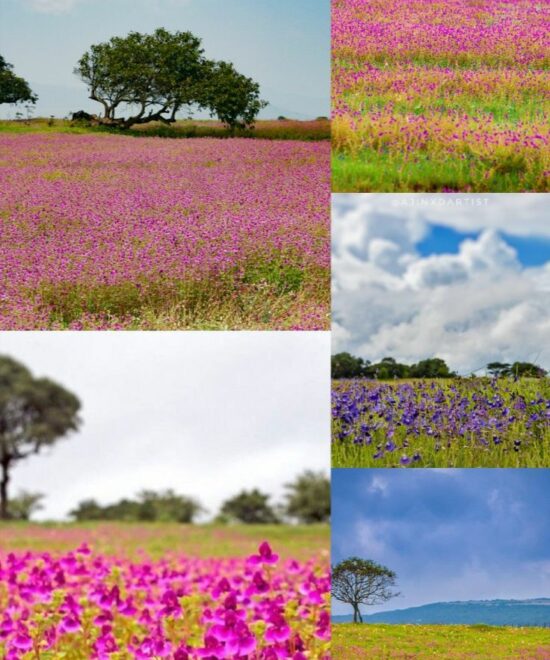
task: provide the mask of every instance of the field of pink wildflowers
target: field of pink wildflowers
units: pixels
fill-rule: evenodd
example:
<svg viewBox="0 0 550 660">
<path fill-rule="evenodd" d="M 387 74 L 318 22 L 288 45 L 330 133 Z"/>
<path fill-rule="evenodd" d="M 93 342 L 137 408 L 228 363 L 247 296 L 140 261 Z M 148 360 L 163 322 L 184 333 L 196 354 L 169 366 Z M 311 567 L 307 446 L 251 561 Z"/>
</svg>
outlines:
<svg viewBox="0 0 550 660">
<path fill-rule="evenodd" d="M 185 555 L 175 548 L 159 557 L 140 551 L 133 553 L 97 551 L 82 543 L 71 552 L 65 549 L 35 550 L 0 549 L 0 652 L 6 660 L 90 659 L 95 660 L 166 658 L 174 660 L 235 658 L 276 660 L 286 658 L 297 660 L 328 658 L 330 634 L 328 558 L 309 547 L 309 559 L 282 557 L 265 541 L 243 556 L 203 556 Z M 83 529 L 41 529 L 42 544 L 47 536 L 50 546 L 64 545 L 67 534 L 86 536 Z M 122 537 L 134 537 L 141 532 L 136 526 L 129 531 L 120 526 Z M 9 537 L 19 534 L 7 529 Z"/>
<path fill-rule="evenodd" d="M 330 147 L 328 143 L 251 139 L 169 139 L 96 134 L 30 133 L 17 135 L 0 133 L 0 329 L 327 329 L 329 306 L 329 243 Z"/>
<path fill-rule="evenodd" d="M 484 192 L 547 191 L 550 171 L 549 130 L 549 47 L 550 3 L 520 0 L 333 0 L 332 48 L 333 66 L 333 190 L 341 191 L 480 191 Z"/>
</svg>

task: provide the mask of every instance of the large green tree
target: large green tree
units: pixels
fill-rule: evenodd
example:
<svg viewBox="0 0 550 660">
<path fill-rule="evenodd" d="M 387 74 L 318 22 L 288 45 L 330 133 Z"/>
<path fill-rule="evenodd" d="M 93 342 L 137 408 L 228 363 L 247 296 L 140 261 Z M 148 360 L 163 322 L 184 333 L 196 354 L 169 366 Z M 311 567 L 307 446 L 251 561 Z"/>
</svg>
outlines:
<svg viewBox="0 0 550 660">
<path fill-rule="evenodd" d="M 286 503 L 284 508 L 286 515 L 306 524 L 328 522 L 330 518 L 331 503 L 330 498 L 330 481 L 324 473 L 309 470 L 297 476 L 294 481 L 286 485 Z"/>
<path fill-rule="evenodd" d="M 78 414 L 80 403 L 77 397 L 58 384 L 46 378 L 35 378 L 26 367 L 10 357 L 0 356 L 0 519 L 9 518 L 8 489 L 12 469 L 17 463 L 47 447 L 54 445 L 57 441 L 78 429 L 80 422 Z"/>
<path fill-rule="evenodd" d="M 184 108 L 202 107 L 208 109 L 230 127 L 252 124 L 263 104 L 259 97 L 259 87 L 255 82 L 238 73 L 230 63 L 209 61 L 205 58 L 200 39 L 189 32 L 170 32 L 161 28 L 150 34 L 131 32 L 125 37 L 113 37 L 107 42 L 94 45 L 79 59 L 75 72 L 88 86 L 90 99 L 103 104 L 103 117 L 97 121 L 123 128 L 152 121 L 159 121 L 169 124 L 175 122 L 177 113 Z M 116 116 L 122 108 L 133 111 L 126 117 Z"/>
<path fill-rule="evenodd" d="M 28 83 L 23 78 L 16 75 L 13 71 L 13 66 L 10 64 L 0 55 L 0 104 L 36 103 L 38 97 L 32 91 Z"/>
<path fill-rule="evenodd" d="M 360 605 L 370 606 L 384 602 L 400 594 L 391 590 L 395 585 L 397 576 L 392 570 L 371 560 L 367 560 L 356 557 L 351 557 L 332 567 L 331 580 L 331 592 L 333 597 L 352 606 L 354 615 L 353 623 L 362 623 L 363 619 L 360 610 Z"/>
</svg>

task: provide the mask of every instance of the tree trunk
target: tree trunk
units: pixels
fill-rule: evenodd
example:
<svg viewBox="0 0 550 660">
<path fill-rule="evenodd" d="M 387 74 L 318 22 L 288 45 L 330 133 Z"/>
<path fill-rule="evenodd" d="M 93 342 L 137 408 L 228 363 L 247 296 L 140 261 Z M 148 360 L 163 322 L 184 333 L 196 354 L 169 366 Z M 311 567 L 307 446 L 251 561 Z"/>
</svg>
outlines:
<svg viewBox="0 0 550 660">
<path fill-rule="evenodd" d="M 8 509 L 8 495 L 9 473 L 9 468 L 10 462 L 8 458 L 2 458 L 0 465 L 1 467 L 0 494 L 0 519 L 5 520 L 9 518 Z"/>
</svg>

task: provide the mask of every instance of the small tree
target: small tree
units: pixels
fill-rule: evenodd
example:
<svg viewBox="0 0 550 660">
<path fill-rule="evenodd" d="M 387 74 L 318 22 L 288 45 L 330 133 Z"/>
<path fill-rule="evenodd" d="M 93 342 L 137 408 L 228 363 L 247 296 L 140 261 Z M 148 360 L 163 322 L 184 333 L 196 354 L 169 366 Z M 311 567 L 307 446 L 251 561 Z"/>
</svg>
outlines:
<svg viewBox="0 0 550 660">
<path fill-rule="evenodd" d="M 305 524 L 329 522 L 331 505 L 330 500 L 330 481 L 323 472 L 306 471 L 295 479 L 295 481 L 286 485 L 287 490 L 285 512 L 289 516 Z"/>
<path fill-rule="evenodd" d="M 275 512 L 269 502 L 269 495 L 262 493 L 256 489 L 249 491 L 244 490 L 240 493 L 224 502 L 220 511 L 222 519 L 241 522 L 247 524 L 271 524 L 280 522 Z"/>
<path fill-rule="evenodd" d="M 32 515 L 43 508 L 42 502 L 46 495 L 39 493 L 34 493 L 23 490 L 21 490 L 15 498 L 11 498 L 8 503 L 8 516 L 10 519 L 27 521 L 31 519 Z"/>
<path fill-rule="evenodd" d="M 102 507 L 93 499 L 88 499 L 80 502 L 77 507 L 69 512 L 69 516 L 74 518 L 78 521 L 83 521 L 100 520 L 104 519 Z"/>
<path fill-rule="evenodd" d="M 456 376 L 456 374 L 450 371 L 444 360 L 440 358 L 429 358 L 421 361 L 411 366 L 410 371 L 411 378 L 451 378 Z"/>
<path fill-rule="evenodd" d="M 258 83 L 238 72 L 231 63 L 221 61 L 209 63 L 209 70 L 203 95 L 201 97 L 201 106 L 210 108 L 211 115 L 215 116 L 232 130 L 236 128 L 245 128 L 253 125 L 256 118 L 261 109 L 268 104 L 260 98 L 260 89 Z"/>
<path fill-rule="evenodd" d="M 511 365 L 508 363 L 503 363 L 496 361 L 498 362 L 492 362 L 487 364 L 487 370 L 490 375 L 497 378 L 505 376 L 510 375 L 510 369 Z"/>
<path fill-rule="evenodd" d="M 365 366 L 369 364 L 364 362 L 362 358 L 353 357 L 349 352 L 342 352 L 331 356 L 331 375 L 333 379 L 348 378 L 357 378 L 363 375 Z"/>
<path fill-rule="evenodd" d="M 47 378 L 34 378 L 28 369 L 18 362 L 8 357 L 0 356 L 0 468 L 1 472 L 0 489 L 0 519 L 9 518 L 8 499 L 8 488 L 11 470 L 16 463 L 52 445 L 72 431 L 78 430 L 80 421 L 78 415 L 80 403 L 76 396 Z"/>
<path fill-rule="evenodd" d="M 357 557 L 351 557 L 332 567 L 331 586 L 331 592 L 333 597 L 352 606 L 354 614 L 354 623 L 362 623 L 363 619 L 360 610 L 360 604 L 370 606 L 384 602 L 400 594 L 391 590 L 395 586 L 396 574 L 389 569 L 373 561 L 361 559 Z"/>
<path fill-rule="evenodd" d="M 27 103 L 34 104 L 39 99 L 31 90 L 29 84 L 22 78 L 13 73 L 13 66 L 10 64 L 0 55 L 0 104 L 10 104 Z"/>
</svg>

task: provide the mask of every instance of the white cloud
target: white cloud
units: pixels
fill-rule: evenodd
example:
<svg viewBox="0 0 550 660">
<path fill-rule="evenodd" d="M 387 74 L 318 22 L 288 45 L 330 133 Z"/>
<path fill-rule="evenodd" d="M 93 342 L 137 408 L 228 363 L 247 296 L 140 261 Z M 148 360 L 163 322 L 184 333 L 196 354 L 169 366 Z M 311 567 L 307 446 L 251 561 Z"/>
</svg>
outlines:
<svg viewBox="0 0 550 660">
<path fill-rule="evenodd" d="M 426 207 L 405 204 L 410 195 L 334 195 L 333 269 L 334 351 L 347 350 L 372 360 L 392 355 L 398 359 L 412 361 L 433 355 L 440 356 L 461 373 L 468 373 L 494 360 L 536 360 L 550 368 L 550 350 L 546 347 L 550 332 L 550 262 L 543 266 L 526 268 L 521 265 L 514 250 L 498 232 L 528 236 L 550 236 L 550 225 L 542 214 L 540 196 L 526 195 L 488 196 L 488 204 L 480 206 L 447 206 L 443 211 L 436 205 Z M 476 239 L 464 239 L 456 253 L 421 256 L 415 246 L 431 227 L 428 218 L 437 216 L 437 224 L 446 224 L 456 229 L 480 232 Z M 433 195 L 426 198 L 431 203 L 439 197 Z"/>
<path fill-rule="evenodd" d="M 376 529 L 374 525 L 365 520 L 361 520 L 356 523 L 354 531 L 358 546 L 367 558 L 376 560 L 380 560 L 386 553 L 386 546 L 379 529 Z"/>
<path fill-rule="evenodd" d="M 387 480 L 377 475 L 375 475 L 372 479 L 368 488 L 369 493 L 379 493 L 385 496 L 388 494 L 389 485 Z"/>
</svg>

